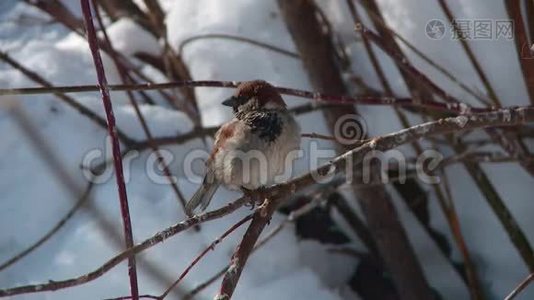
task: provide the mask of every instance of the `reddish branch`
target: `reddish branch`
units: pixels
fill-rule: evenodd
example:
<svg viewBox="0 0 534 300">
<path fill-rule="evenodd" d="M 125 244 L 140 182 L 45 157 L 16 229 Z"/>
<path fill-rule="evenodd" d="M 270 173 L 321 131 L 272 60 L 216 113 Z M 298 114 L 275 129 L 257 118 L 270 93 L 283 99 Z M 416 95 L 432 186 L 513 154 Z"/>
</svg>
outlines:
<svg viewBox="0 0 534 300">
<path fill-rule="evenodd" d="M 108 133 L 111 139 L 116 181 L 119 196 L 121 212 L 124 230 L 125 243 L 127 248 L 131 248 L 134 244 L 126 188 L 124 178 L 121 154 L 119 141 L 117 135 L 115 119 L 113 112 L 112 105 L 107 84 L 103 63 L 100 55 L 96 33 L 92 19 L 91 7 L 88 0 L 80 0 L 82 10 L 90 49 L 94 62 L 103 103 L 106 114 L 108 129 Z M 128 257 L 128 272 L 130 280 L 130 289 L 133 299 L 138 299 L 138 291 L 137 274 L 135 256 Z"/>
<path fill-rule="evenodd" d="M 431 110 L 447 112 L 456 114 L 465 113 L 465 107 L 459 103 L 443 103 L 424 99 L 420 102 L 416 102 L 410 98 L 381 97 L 367 96 L 354 97 L 337 95 L 315 92 L 283 87 L 277 87 L 278 91 L 285 95 L 293 96 L 310 99 L 324 103 L 350 105 L 358 104 L 365 105 L 377 105 L 407 107 L 417 107 L 426 108 Z M 109 91 L 142 90 L 155 90 L 168 89 L 183 86 L 206 87 L 235 88 L 240 83 L 237 81 L 214 81 L 206 80 L 204 81 L 177 81 L 173 82 L 152 84 L 152 83 L 125 85 L 108 85 Z M 92 85 L 80 85 L 78 86 L 70 86 L 43 88 L 20 88 L 0 89 L 0 95 L 40 94 L 47 93 L 63 93 L 86 92 L 98 91 L 98 86 Z M 492 108 L 471 107 L 470 112 L 474 113 L 492 111 Z"/>
<path fill-rule="evenodd" d="M 159 165 L 163 170 L 165 176 L 168 180 L 181 206 L 185 210 L 185 205 L 186 201 L 176 182 L 174 182 L 172 175 L 156 143 L 154 143 L 153 136 L 144 117 L 141 112 L 137 103 L 134 98 L 132 91 L 126 90 L 130 102 L 133 107 L 137 117 L 146 136 L 150 147 L 155 154 Z M 130 83 L 127 75 L 127 71 L 120 62 L 117 53 L 113 47 L 102 20 L 98 7 L 95 2 L 95 0 L 92 0 L 98 22 L 104 36 L 104 40 L 108 47 L 113 61 L 117 68 L 120 76 L 123 83 Z"/>
</svg>

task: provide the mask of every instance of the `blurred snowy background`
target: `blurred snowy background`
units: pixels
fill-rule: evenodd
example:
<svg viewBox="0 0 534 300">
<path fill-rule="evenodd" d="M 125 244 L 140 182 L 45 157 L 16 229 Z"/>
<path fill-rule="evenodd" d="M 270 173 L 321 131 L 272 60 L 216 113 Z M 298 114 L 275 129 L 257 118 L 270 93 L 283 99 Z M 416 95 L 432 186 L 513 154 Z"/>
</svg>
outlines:
<svg viewBox="0 0 534 300">
<path fill-rule="evenodd" d="M 75 204 L 72 197 L 43 161 L 7 110 L 0 106 L 0 262 L 5 261 L 40 238 Z M 359 258 L 330 251 L 339 246 L 299 237 L 291 223 L 270 242 L 251 256 L 236 290 L 234 299 L 361 299 L 349 284 L 359 265 Z M 23 1 L 1 0 L 0 5 L 0 50 L 56 86 L 96 84 L 96 75 L 86 39 L 52 20 L 50 15 Z M 487 299 L 502 299 L 529 271 L 476 185 L 461 163 L 446 168 L 461 227 Z M 161 0 L 167 31 L 167 42 L 176 50 L 185 39 L 202 34 L 230 34 L 249 38 L 295 52 L 296 48 L 280 14 L 276 1 L 230 0 Z M 120 251 L 107 240 L 90 213 L 81 210 L 55 235 L 31 254 L 0 272 L 0 288 L 71 278 L 92 271 Z M 299 59 L 243 43 L 222 39 L 203 39 L 188 43 L 182 50 L 182 58 L 194 80 L 238 80 L 263 79 L 279 86 L 313 90 Z M 106 148 L 106 131 L 51 94 L 17 95 L 17 99 L 80 187 L 88 185 L 80 167 L 85 154 L 92 150 Z M 484 88 L 458 41 L 447 36 L 439 40 L 430 39 L 425 32 L 427 22 L 433 19 L 448 20 L 436 1 L 408 0 L 378 0 L 379 7 L 390 27 L 468 86 L 478 91 Z M 219 235 L 250 211 L 242 208 L 227 217 L 202 225 L 201 231 L 188 230 L 141 254 L 145 261 L 138 267 L 141 294 L 160 294 L 199 253 Z M 127 186 L 135 241 L 139 242 L 185 217 L 170 186 L 152 182 L 146 172 L 147 150 L 132 160 Z M 470 297 L 467 286 L 398 195 L 395 189 L 388 186 L 407 232 L 429 283 L 442 299 L 466 299 Z M 529 105 L 528 95 L 513 41 L 502 39 L 470 42 L 471 46 L 504 106 Z M 491 181 L 530 241 L 534 244 L 532 188 L 534 179 L 516 163 L 482 164 Z M 355 74 L 370 88 L 381 91 L 380 82 L 362 44 L 344 1 L 318 1 L 352 61 L 348 72 Z M 160 54 L 163 43 L 127 16 L 113 21 L 104 16 L 108 33 L 116 50 L 126 56 L 156 83 L 168 81 L 166 76 L 137 57 L 136 53 Z M 124 262 L 105 275 L 87 284 L 57 291 L 17 296 L 12 299 L 101 299 L 126 295 L 130 292 Z M 139 106 L 154 136 L 170 136 L 189 132 L 194 125 L 187 115 L 169 106 L 158 93 L 150 91 L 156 105 L 141 102 Z M 170 297 L 183 295 L 226 265 L 246 227 L 242 227 L 222 242 L 195 267 Z M 447 1 L 457 19 L 508 20 L 504 0 L 470 0 L 466 1 Z M 233 91 L 219 88 L 195 88 L 203 126 L 216 126 L 229 119 L 232 112 L 219 104 Z M 358 106 L 359 112 L 365 118 L 370 136 L 393 132 L 403 127 L 391 107 Z M 115 179 L 93 186 L 90 200 L 106 214 L 102 216 L 120 229 L 121 221 Z M 145 136 L 125 92 L 111 92 L 118 128 L 134 139 L 144 140 Z M 474 98 L 400 43 L 410 61 L 444 90 L 467 103 L 478 105 Z M 452 260 L 463 260 L 431 188 L 423 184 L 428 197 L 431 227 L 445 235 L 452 249 Z M 8 64 L 0 63 L 0 89 L 40 86 Z M 181 175 L 181 160 L 189 151 L 211 147 L 210 138 L 206 144 L 198 138 L 184 144 L 163 146 L 176 156 L 170 168 L 174 174 Z M 396 96 L 408 97 L 409 93 L 392 60 L 382 52 L 376 51 Z M 298 116 L 304 132 L 329 133 L 320 111 Z M 104 117 L 99 93 L 71 93 L 74 99 Z M 366 251 L 362 244 L 336 212 L 331 215 L 349 241 L 341 246 Z M 103 53 L 109 83 L 121 83 L 119 73 L 109 56 Z M 240 195 L 220 189 L 212 205 L 220 206 Z M 178 185 L 187 200 L 198 185 L 180 177 Z M 157 280 L 146 271 L 144 264 L 156 266 L 168 281 Z M 81 20 L 79 1 L 65 0 L 64 5 Z M 199 299 L 210 299 L 219 286 L 212 284 L 198 295 Z M 285 220 L 284 214 L 276 213 L 269 228 Z M 517 299 L 534 299 L 534 289 L 528 289 Z M 302 99 L 285 97 L 291 107 L 305 103 Z M 418 114 L 408 114 L 412 125 L 424 121 Z M 299 173 L 308 171 L 304 157 L 297 165 Z M 146 10 L 143 0 L 134 1 L 142 10 Z M 445 147 L 441 150 L 446 157 L 454 153 Z M 320 146 L 330 147 L 328 142 L 320 141 Z M 304 150 L 311 140 L 303 139 Z M 353 208 L 358 211 L 356 202 L 350 201 Z M 408 146 L 401 151 L 412 154 Z M 368 18 L 362 13 L 364 21 L 370 25 Z"/>
</svg>

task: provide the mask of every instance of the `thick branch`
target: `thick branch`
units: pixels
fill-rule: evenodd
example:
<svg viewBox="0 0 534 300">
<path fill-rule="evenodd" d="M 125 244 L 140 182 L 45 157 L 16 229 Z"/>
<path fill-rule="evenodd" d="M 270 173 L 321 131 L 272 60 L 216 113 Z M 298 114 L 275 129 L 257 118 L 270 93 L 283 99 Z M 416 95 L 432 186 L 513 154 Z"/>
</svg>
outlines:
<svg viewBox="0 0 534 300">
<path fill-rule="evenodd" d="M 163 170 L 165 176 L 168 180 L 182 208 L 185 210 L 186 201 L 181 191 L 178 187 L 177 183 L 174 182 L 169 168 L 165 162 L 161 153 L 158 147 L 153 140 L 153 136 L 143 115 L 137 103 L 134 98 L 132 91 L 126 91 L 131 105 L 132 105 L 150 146 L 152 150 L 156 155 L 158 164 Z M 96 18 L 104 36 L 104 40 L 109 49 L 111 57 L 119 73 L 122 83 L 130 83 L 127 76 L 127 71 L 120 62 L 117 53 L 114 48 L 108 35 L 101 16 L 100 11 L 94 0 L 91 0 L 95 9 Z"/>
</svg>

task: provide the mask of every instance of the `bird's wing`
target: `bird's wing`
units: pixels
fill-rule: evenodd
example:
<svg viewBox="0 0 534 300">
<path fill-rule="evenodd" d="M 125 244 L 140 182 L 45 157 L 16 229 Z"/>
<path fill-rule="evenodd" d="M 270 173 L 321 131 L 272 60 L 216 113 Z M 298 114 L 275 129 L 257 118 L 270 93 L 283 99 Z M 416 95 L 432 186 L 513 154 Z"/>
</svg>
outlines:
<svg viewBox="0 0 534 300">
<path fill-rule="evenodd" d="M 213 160 L 216 154 L 220 151 L 225 148 L 225 143 L 230 139 L 236 134 L 236 130 L 239 124 L 239 120 L 234 119 L 222 125 L 215 135 L 215 139 L 214 146 L 206 163 L 209 166 Z"/>
</svg>

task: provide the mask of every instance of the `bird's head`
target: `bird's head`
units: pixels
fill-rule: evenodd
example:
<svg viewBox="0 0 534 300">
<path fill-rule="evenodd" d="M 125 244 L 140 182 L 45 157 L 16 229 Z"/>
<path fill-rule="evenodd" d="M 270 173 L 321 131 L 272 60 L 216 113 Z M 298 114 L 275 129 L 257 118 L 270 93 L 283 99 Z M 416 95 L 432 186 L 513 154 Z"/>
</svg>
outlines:
<svg viewBox="0 0 534 300">
<path fill-rule="evenodd" d="M 232 107 L 235 113 L 259 110 L 286 110 L 286 104 L 275 87 L 263 80 L 255 80 L 253 81 L 242 82 L 237 88 L 233 96 L 224 101 L 221 104 Z"/>
</svg>

